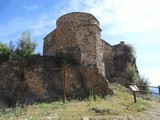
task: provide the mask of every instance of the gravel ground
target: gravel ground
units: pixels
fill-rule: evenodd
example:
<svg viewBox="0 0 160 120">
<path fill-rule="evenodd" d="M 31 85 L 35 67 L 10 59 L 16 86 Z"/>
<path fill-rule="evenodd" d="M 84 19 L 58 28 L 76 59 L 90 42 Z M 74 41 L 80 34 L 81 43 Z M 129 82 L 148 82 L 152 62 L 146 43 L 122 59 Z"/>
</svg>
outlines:
<svg viewBox="0 0 160 120">
<path fill-rule="evenodd" d="M 151 107 L 151 108 L 143 113 L 145 114 L 139 117 L 133 119 L 135 120 L 160 120 L 160 107 Z"/>
</svg>

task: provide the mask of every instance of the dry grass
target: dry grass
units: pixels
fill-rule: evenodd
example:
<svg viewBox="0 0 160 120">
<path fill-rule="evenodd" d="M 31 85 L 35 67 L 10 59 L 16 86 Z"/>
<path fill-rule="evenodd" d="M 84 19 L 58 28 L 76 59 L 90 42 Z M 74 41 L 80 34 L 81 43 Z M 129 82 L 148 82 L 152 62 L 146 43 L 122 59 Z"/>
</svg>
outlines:
<svg viewBox="0 0 160 120">
<path fill-rule="evenodd" d="M 2 110 L 2 107 L 1 109 L 0 116 L 0 120 L 11 120 L 9 119 L 16 120 L 80 120 L 84 117 L 86 116 L 90 119 L 92 120 L 99 119 L 107 119 L 111 118 L 113 119 L 126 118 L 132 116 L 137 116 L 142 115 L 144 111 L 148 109 L 152 106 L 156 104 L 156 106 L 160 104 L 153 103 L 138 98 L 136 103 L 133 102 L 133 96 L 129 93 L 123 91 L 127 91 L 129 90 L 119 85 L 114 85 L 117 89 L 115 90 L 115 94 L 111 96 L 106 96 L 105 100 L 97 96 L 96 98 L 98 98 L 94 101 L 93 96 L 91 96 L 87 99 L 82 101 L 73 100 L 64 104 L 62 102 L 42 103 L 38 103 L 31 106 L 28 106 L 24 108 L 20 108 L 18 107 L 10 109 Z M 100 111 L 107 110 L 112 111 L 108 113 L 106 112 L 97 112 L 92 109 L 97 109 Z"/>
</svg>

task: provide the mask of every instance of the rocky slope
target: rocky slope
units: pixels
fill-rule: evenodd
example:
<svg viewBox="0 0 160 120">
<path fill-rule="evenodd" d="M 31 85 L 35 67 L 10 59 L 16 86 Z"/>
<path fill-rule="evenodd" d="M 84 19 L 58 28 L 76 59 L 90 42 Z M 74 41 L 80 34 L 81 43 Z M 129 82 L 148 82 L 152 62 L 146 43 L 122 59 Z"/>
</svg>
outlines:
<svg viewBox="0 0 160 120">
<path fill-rule="evenodd" d="M 104 96 L 110 93 L 113 93 L 113 90 L 109 86 L 108 82 L 118 82 L 124 85 L 126 85 L 133 80 L 129 77 L 126 69 L 128 63 L 135 68 L 135 74 L 139 75 L 136 65 L 135 59 L 129 50 L 126 50 L 127 46 L 123 44 L 119 44 L 114 46 L 107 47 L 104 57 L 106 73 L 105 77 L 99 73 L 97 68 L 93 66 L 83 66 L 78 64 L 74 65 L 69 64 L 64 66 L 64 65 L 59 66 L 63 60 L 60 60 L 61 58 L 56 59 L 55 57 L 46 57 L 34 56 L 29 58 L 23 59 L 16 61 L 12 61 L 4 63 L 0 66 L 0 89 L 1 99 L 2 99 L 8 102 L 10 106 L 18 100 L 23 104 L 31 104 L 37 101 L 52 100 L 62 99 L 65 92 L 66 98 L 78 98 L 80 99 L 85 98 L 92 93 Z M 73 62 L 70 56 L 68 61 Z"/>
<path fill-rule="evenodd" d="M 105 65 L 106 77 L 109 81 L 110 82 L 117 82 L 125 86 L 130 83 L 132 83 L 136 82 L 136 79 L 139 78 L 139 73 L 136 64 L 136 59 L 133 52 L 134 52 L 134 47 L 129 44 L 125 44 L 123 41 L 116 45 L 112 46 L 107 43 L 108 42 L 103 41 L 104 47 L 104 57 Z M 129 65 L 131 69 L 127 69 L 128 65 Z M 138 78 L 133 78 L 136 77 Z"/>
<path fill-rule="evenodd" d="M 65 67 L 64 66 L 58 67 L 55 64 L 52 57 L 31 57 L 33 58 L 24 59 L 17 61 L 10 62 L 4 63 L 0 66 L 0 85 L 1 99 L 3 99 L 12 105 L 13 104 L 18 100 L 20 103 L 25 104 L 31 104 L 37 101 L 52 100 L 61 99 L 65 92 L 67 98 L 79 98 L 79 99 L 87 97 L 90 93 L 94 93 L 103 96 L 107 95 L 105 94 L 113 93 L 113 92 L 110 88 L 108 82 L 106 78 L 99 74 L 96 68 L 90 66 L 86 67 L 77 65 L 69 65 Z"/>
</svg>

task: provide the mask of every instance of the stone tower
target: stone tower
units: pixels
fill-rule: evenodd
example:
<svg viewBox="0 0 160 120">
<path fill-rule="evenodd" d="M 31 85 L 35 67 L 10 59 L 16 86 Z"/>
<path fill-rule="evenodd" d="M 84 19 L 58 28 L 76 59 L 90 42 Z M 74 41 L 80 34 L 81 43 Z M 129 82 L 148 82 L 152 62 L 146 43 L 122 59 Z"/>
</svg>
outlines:
<svg viewBox="0 0 160 120">
<path fill-rule="evenodd" d="M 75 13 L 70 13 L 62 16 L 56 21 L 57 28 L 49 34 L 44 38 L 44 45 L 43 54 L 46 56 L 52 56 L 59 53 L 68 53 L 72 54 L 75 59 L 83 66 L 94 66 L 98 68 L 98 72 L 104 76 L 105 76 L 105 68 L 103 60 L 103 47 L 101 37 L 101 30 L 99 27 L 99 23 L 97 19 L 92 15 L 88 13 L 87 13 L 73 12 Z"/>
</svg>

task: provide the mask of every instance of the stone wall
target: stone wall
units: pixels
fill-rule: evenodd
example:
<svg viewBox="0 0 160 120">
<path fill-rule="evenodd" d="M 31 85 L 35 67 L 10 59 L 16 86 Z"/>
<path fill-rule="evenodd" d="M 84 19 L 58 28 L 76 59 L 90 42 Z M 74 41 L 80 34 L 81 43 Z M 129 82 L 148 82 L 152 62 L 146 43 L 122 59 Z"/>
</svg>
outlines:
<svg viewBox="0 0 160 120">
<path fill-rule="evenodd" d="M 60 17 L 57 21 L 57 28 L 44 38 L 44 55 L 51 56 L 62 52 L 63 53 L 69 53 L 73 55 L 73 56 L 80 65 L 85 66 L 93 66 L 97 68 L 99 74 L 106 77 L 109 81 L 111 81 L 116 78 L 124 79 L 123 80 L 125 84 L 127 80 L 127 76 L 126 67 L 129 62 L 130 63 L 137 69 L 134 56 L 130 55 L 125 49 L 126 45 L 122 40 L 119 44 L 112 46 L 105 41 L 101 39 L 101 30 L 99 27 L 99 23 L 97 19 L 92 15 L 87 13 L 70 13 Z M 138 69 L 137 71 L 136 69 L 137 73 L 138 75 Z"/>
<path fill-rule="evenodd" d="M 112 46 L 106 42 L 107 41 L 102 40 L 104 53 L 104 57 L 105 69 L 105 74 L 107 79 L 110 80 L 111 79 L 111 75 L 114 70 L 113 63 L 113 55 Z"/>
<path fill-rule="evenodd" d="M 43 50 L 43 54 L 46 55 L 51 56 L 55 55 L 55 49 L 56 45 L 55 47 L 56 41 L 55 42 L 56 34 L 56 30 L 53 31 L 46 36 L 45 39 L 43 47 L 44 47 Z"/>
<path fill-rule="evenodd" d="M 92 15 L 88 13 L 76 12 L 72 12 L 74 13 L 70 13 L 62 16 L 57 20 L 56 25 L 57 23 L 57 28 L 64 28 L 70 26 L 72 26 L 74 30 L 74 26 L 75 27 L 79 25 L 81 26 L 83 25 L 90 24 L 94 24 L 98 26 L 99 26 L 99 23 L 97 19 Z"/>
<path fill-rule="evenodd" d="M 61 53 L 69 53 L 73 55 L 74 57 L 79 63 L 80 64 L 84 66 L 96 66 L 98 69 L 99 73 L 105 76 L 105 68 L 103 60 L 103 47 L 100 34 L 101 30 L 99 27 L 99 23 L 97 19 L 92 15 L 87 13 L 70 13 L 60 17 L 57 21 L 57 28 L 52 32 L 44 38 L 44 53 L 42 53 L 46 56 L 53 56 L 54 54 Z"/>
</svg>

